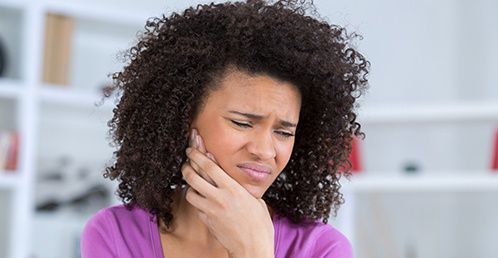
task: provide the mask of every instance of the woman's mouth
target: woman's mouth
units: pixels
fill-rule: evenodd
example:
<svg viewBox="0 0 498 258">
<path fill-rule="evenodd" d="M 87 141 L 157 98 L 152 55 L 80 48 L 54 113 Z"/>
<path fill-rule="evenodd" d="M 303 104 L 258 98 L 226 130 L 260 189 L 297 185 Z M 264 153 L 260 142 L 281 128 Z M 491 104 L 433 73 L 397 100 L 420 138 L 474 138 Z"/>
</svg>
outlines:
<svg viewBox="0 0 498 258">
<path fill-rule="evenodd" d="M 251 180 L 256 181 L 263 181 L 267 179 L 270 176 L 271 172 L 271 167 L 270 167 L 266 165 L 262 165 L 254 163 L 244 163 L 242 164 L 238 164 L 237 167 L 248 176 Z"/>
</svg>

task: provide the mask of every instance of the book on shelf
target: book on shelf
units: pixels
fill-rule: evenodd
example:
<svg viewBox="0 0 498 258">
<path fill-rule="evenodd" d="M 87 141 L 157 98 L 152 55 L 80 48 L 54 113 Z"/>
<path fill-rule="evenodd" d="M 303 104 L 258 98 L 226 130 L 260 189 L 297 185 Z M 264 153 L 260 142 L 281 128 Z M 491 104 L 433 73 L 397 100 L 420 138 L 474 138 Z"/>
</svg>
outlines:
<svg viewBox="0 0 498 258">
<path fill-rule="evenodd" d="M 46 83 L 58 85 L 69 85 L 70 61 L 72 40 L 74 23 L 73 18 L 55 14 L 46 14 L 44 51 L 43 72 L 43 82 Z"/>
<path fill-rule="evenodd" d="M 19 149 L 19 136 L 18 132 L 1 131 L 0 134 L 0 171 L 16 171 L 17 169 Z"/>
</svg>

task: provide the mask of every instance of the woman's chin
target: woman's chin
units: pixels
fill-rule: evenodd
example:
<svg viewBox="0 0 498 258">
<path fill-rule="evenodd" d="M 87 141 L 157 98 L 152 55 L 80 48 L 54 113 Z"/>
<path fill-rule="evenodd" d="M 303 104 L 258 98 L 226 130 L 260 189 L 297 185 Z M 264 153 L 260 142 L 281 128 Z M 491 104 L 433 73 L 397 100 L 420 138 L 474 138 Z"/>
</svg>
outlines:
<svg viewBox="0 0 498 258">
<path fill-rule="evenodd" d="M 267 189 L 268 188 L 264 189 L 260 186 L 248 185 L 243 185 L 244 188 L 254 197 L 260 199 L 262 198 Z"/>
</svg>

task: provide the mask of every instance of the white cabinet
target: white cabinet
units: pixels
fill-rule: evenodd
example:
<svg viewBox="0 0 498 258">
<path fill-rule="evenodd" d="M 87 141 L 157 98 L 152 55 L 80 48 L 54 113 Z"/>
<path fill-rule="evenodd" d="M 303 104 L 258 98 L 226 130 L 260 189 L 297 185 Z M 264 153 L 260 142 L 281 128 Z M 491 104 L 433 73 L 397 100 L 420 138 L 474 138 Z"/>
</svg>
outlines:
<svg viewBox="0 0 498 258">
<path fill-rule="evenodd" d="M 136 41 L 136 33 L 142 29 L 147 19 L 159 13 L 150 6 L 164 7 L 151 0 L 146 8 L 120 8 L 120 1 L 99 1 L 95 2 L 77 1 L 0 0 L 0 40 L 6 55 L 5 68 L 0 79 L 0 131 L 18 132 L 20 136 L 19 153 L 17 170 L 11 171 L 0 170 L 0 257 L 12 258 L 29 257 L 78 257 L 77 243 L 81 229 L 96 207 L 103 207 L 115 202 L 113 195 L 115 185 L 103 179 L 101 175 L 105 165 L 111 158 L 113 149 L 109 146 L 106 123 L 112 116 L 113 101 L 111 100 L 100 106 L 95 105 L 101 101 L 101 89 L 110 83 L 109 73 L 118 71 L 123 64 L 118 61 L 118 54 L 131 46 Z M 74 25 L 69 36 L 71 40 L 68 73 L 69 83 L 65 85 L 43 83 L 45 22 L 47 14 L 56 14 L 71 18 Z M 102 203 L 88 203 L 97 199 L 83 199 L 87 194 L 105 195 Z M 73 204 L 79 201 L 79 207 Z"/>
</svg>

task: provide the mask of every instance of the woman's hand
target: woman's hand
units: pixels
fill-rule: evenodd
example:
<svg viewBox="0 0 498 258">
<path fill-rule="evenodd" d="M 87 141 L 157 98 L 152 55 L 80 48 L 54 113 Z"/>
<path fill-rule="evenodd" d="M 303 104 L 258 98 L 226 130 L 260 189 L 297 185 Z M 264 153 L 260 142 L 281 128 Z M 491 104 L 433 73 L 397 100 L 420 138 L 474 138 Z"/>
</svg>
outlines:
<svg viewBox="0 0 498 258">
<path fill-rule="evenodd" d="M 186 200 L 199 210 L 199 219 L 208 227 L 210 231 L 227 250 L 231 257 L 274 257 L 274 235 L 273 226 L 269 212 L 265 202 L 252 196 L 249 192 L 222 170 L 212 155 L 206 150 L 201 137 L 194 132 L 195 136 L 191 138 L 191 147 L 187 149 L 187 156 L 191 160 L 182 167 L 182 174 L 190 187 L 186 194 Z"/>
</svg>

